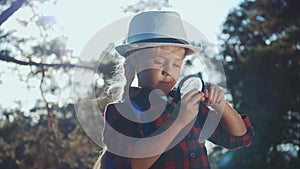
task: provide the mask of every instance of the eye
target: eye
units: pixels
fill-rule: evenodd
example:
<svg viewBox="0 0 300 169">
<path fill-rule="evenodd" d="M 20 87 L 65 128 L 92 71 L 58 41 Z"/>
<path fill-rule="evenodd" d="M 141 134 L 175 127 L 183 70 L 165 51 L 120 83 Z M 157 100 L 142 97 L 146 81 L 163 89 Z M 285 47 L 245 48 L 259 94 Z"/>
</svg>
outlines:
<svg viewBox="0 0 300 169">
<path fill-rule="evenodd" d="M 173 64 L 174 67 L 180 68 L 182 66 L 179 64 Z"/>
<path fill-rule="evenodd" d="M 181 68 L 182 62 L 176 62 L 172 65 L 177 68 Z"/>
<path fill-rule="evenodd" d="M 158 59 L 153 59 L 153 63 L 158 64 L 163 64 L 163 61 Z"/>
</svg>

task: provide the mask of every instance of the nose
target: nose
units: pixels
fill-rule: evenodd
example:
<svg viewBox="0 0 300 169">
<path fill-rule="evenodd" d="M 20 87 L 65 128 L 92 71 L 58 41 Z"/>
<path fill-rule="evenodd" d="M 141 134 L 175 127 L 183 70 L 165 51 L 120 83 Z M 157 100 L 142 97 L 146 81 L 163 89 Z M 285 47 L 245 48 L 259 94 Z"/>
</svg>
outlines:
<svg viewBox="0 0 300 169">
<path fill-rule="evenodd" d="M 162 70 L 162 75 L 167 76 L 171 74 L 168 73 L 164 70 Z"/>
<path fill-rule="evenodd" d="M 171 71 L 172 69 L 170 64 L 165 64 L 162 71 L 162 75 L 166 76 L 170 76 L 171 75 Z"/>
</svg>

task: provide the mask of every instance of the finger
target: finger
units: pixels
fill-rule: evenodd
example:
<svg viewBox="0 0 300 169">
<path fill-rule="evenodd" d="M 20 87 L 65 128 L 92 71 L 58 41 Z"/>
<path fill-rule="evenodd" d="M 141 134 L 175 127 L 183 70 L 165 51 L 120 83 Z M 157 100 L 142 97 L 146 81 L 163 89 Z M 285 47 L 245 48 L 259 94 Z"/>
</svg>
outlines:
<svg viewBox="0 0 300 169">
<path fill-rule="evenodd" d="M 209 100 L 209 99 L 208 96 L 209 98 L 209 93 L 208 89 L 205 89 L 204 103 L 208 104 Z"/>
<path fill-rule="evenodd" d="M 194 101 L 195 102 L 191 102 L 193 108 L 196 109 L 198 106 L 199 105 L 198 102 Z"/>
<path fill-rule="evenodd" d="M 208 92 L 208 103 L 211 104 L 212 104 L 212 101 L 213 97 L 215 90 L 214 92 L 214 87 L 215 86 L 211 85 L 210 90 Z"/>
<path fill-rule="evenodd" d="M 193 109 L 195 113 L 198 112 L 199 106 L 199 104 L 195 104 Z"/>
<path fill-rule="evenodd" d="M 208 89 L 205 89 L 205 98 L 209 99 L 208 98 L 209 94 Z"/>
<path fill-rule="evenodd" d="M 202 96 L 203 98 L 203 94 L 202 94 L 198 92 L 194 93 L 192 94 L 194 95 L 189 96 L 191 97 L 187 99 L 188 102 L 192 104 L 198 103 L 200 100 Z"/>
<path fill-rule="evenodd" d="M 199 93 L 198 91 L 195 95 L 191 96 L 190 100 L 193 102 L 196 102 L 197 103 L 202 100 L 205 100 L 204 93 L 202 92 Z"/>
<path fill-rule="evenodd" d="M 203 92 L 200 93 L 201 96 L 200 101 L 204 102 L 206 100 L 205 93 Z"/>
<path fill-rule="evenodd" d="M 211 86 L 211 83 L 206 83 L 205 85 L 205 89 L 210 90 Z"/>
<path fill-rule="evenodd" d="M 194 88 L 194 89 L 190 91 L 186 94 L 184 95 L 183 100 L 188 100 L 194 95 L 198 93 L 199 93 L 197 88 Z"/>
<path fill-rule="evenodd" d="M 217 95 L 216 103 L 221 103 L 221 102 L 224 98 L 224 92 L 221 88 L 218 92 L 218 97 Z"/>
<path fill-rule="evenodd" d="M 212 99 L 211 100 L 211 104 L 215 104 L 217 100 L 218 96 L 220 93 L 219 94 L 220 89 L 216 86 L 214 86 L 212 92 L 213 90 L 213 93 L 211 97 Z"/>
</svg>

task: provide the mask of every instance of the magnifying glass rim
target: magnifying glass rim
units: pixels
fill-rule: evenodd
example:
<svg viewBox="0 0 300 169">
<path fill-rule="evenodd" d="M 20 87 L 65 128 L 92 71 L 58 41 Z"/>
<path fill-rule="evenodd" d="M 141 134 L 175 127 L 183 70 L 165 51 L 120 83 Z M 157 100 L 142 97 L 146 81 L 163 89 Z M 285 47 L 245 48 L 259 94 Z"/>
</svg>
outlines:
<svg viewBox="0 0 300 169">
<path fill-rule="evenodd" d="M 201 79 L 198 75 L 194 74 L 191 74 L 186 76 L 182 79 L 181 79 L 180 83 L 178 85 L 178 90 L 180 94 L 180 90 L 186 80 L 190 78 L 195 77 L 200 79 L 202 83 L 202 91 L 201 89 L 202 93 L 205 89 L 205 85 L 203 79 L 202 81 L 202 77 Z"/>
</svg>

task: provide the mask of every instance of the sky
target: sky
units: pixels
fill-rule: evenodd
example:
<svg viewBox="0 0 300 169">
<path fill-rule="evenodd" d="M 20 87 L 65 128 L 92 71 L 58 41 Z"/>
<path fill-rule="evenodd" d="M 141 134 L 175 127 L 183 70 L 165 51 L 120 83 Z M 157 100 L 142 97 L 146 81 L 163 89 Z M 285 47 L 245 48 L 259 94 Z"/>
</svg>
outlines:
<svg viewBox="0 0 300 169">
<path fill-rule="evenodd" d="M 102 2 L 98 0 L 86 0 L 84 4 L 80 1 L 64 0 L 59 3 L 58 7 L 53 9 L 58 16 L 57 21 L 64 27 L 64 31 L 68 34 L 70 46 L 74 47 L 75 54 L 81 51 L 83 47 L 90 37 L 105 26 L 113 22 L 126 16 L 132 15 L 132 13 L 125 14 L 122 10 L 122 7 L 125 7 L 129 4 L 135 4 L 139 0 L 113 0 Z M 181 0 L 169 0 L 169 2 L 173 7 L 169 9 L 178 11 L 183 19 L 198 28 L 207 38 L 210 42 L 217 43 L 217 32 L 220 31 L 220 28 L 227 15 L 229 10 L 238 5 L 241 0 L 228 0 L 224 1 L 216 0 L 189 0 L 185 1 Z M 68 8 L 65 6 L 69 6 L 72 2 L 72 6 Z M 66 13 L 65 9 L 68 9 Z"/>
<path fill-rule="evenodd" d="M 38 9 L 36 9 L 45 15 L 54 15 L 58 24 L 56 25 L 54 33 L 65 35 L 68 39 L 68 48 L 72 49 L 75 56 L 78 56 L 86 44 L 93 35 L 100 30 L 111 23 L 124 17 L 133 15 L 130 13 L 124 13 L 122 8 L 136 3 L 139 0 L 111 0 L 107 1 L 93 0 L 87 0 L 83 1 L 77 0 L 58 0 L 57 5 L 49 5 L 45 4 Z M 224 1 L 218 0 L 185 0 L 169 0 L 169 4 L 173 7 L 169 10 L 174 10 L 178 12 L 184 20 L 196 27 L 211 43 L 218 43 L 217 38 L 217 33 L 221 30 L 221 26 L 225 19 L 228 13 L 233 7 L 237 7 L 241 0 L 228 0 Z M 36 98 L 40 98 L 38 87 L 29 90 L 28 91 L 24 82 L 20 82 L 17 75 L 8 68 L 12 66 L 2 62 L 0 62 L 0 72 L 3 71 L 6 73 L 1 74 L 0 93 L 1 93 L 0 102 L 0 107 L 15 107 L 18 105 L 14 102 L 19 99 L 22 103 L 24 111 L 32 107 Z M 20 27 L 15 18 L 27 20 L 32 14 L 29 9 L 20 9 L 0 27 L 4 29 L 15 29 L 20 30 L 15 33 L 24 36 L 36 36 L 37 32 L 36 28 L 28 26 L 27 28 Z"/>
</svg>

